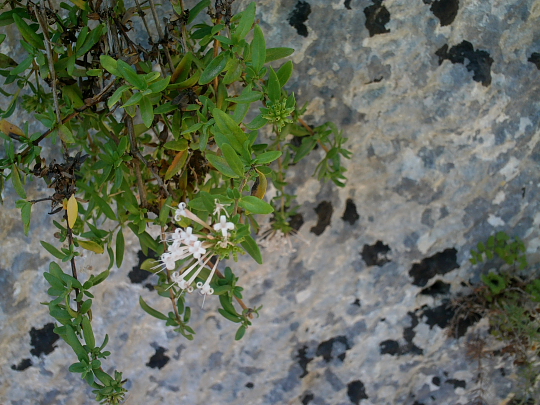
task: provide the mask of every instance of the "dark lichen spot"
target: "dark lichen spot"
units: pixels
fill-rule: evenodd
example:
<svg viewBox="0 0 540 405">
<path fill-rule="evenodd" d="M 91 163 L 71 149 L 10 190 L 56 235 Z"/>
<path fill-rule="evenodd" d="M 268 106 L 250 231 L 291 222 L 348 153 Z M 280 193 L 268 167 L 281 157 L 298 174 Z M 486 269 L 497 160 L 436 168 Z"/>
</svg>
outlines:
<svg viewBox="0 0 540 405">
<path fill-rule="evenodd" d="M 342 220 L 349 222 L 350 225 L 354 225 L 354 224 L 360 217 L 358 213 L 357 212 L 356 206 L 353 201 L 352 199 L 347 199 L 346 203 L 346 207 L 342 217 Z"/>
<path fill-rule="evenodd" d="M 337 336 L 321 343 L 319 345 L 316 352 L 316 356 L 322 356 L 325 361 L 329 362 L 335 357 L 342 361 L 345 359 L 346 351 L 350 349 L 350 346 L 346 337 L 347 336 Z"/>
<path fill-rule="evenodd" d="M 435 16 L 440 20 L 441 26 L 445 26 L 451 24 L 454 20 L 458 12 L 459 6 L 459 0 L 435 0 L 431 5 L 430 9 Z"/>
<path fill-rule="evenodd" d="M 437 386 L 440 386 L 441 382 L 440 378 L 437 376 L 436 376 L 432 378 L 432 383 Z"/>
<path fill-rule="evenodd" d="M 308 17 L 311 12 L 310 4 L 304 1 L 297 1 L 299 2 L 295 5 L 295 9 L 290 13 L 288 20 L 289 24 L 296 29 L 298 34 L 307 38 L 308 34 L 307 26 L 304 24 L 308 19 Z"/>
<path fill-rule="evenodd" d="M 17 371 L 23 371 L 32 366 L 32 362 L 31 359 L 25 358 L 27 359 L 23 359 L 18 365 L 11 365 L 11 369 Z"/>
<path fill-rule="evenodd" d="M 301 368 L 303 371 L 299 378 L 301 378 L 305 377 L 308 373 L 307 369 L 307 365 L 314 359 L 307 356 L 307 346 L 304 346 L 298 350 L 298 353 L 296 357 L 298 360 L 298 364 Z"/>
<path fill-rule="evenodd" d="M 419 321 L 417 315 L 413 312 L 408 312 L 408 314 L 411 319 L 411 326 L 404 329 L 403 333 L 403 337 L 406 342 L 407 343 L 400 348 L 400 355 L 406 354 L 421 355 L 423 354 L 423 349 L 420 348 L 413 343 L 413 340 L 416 334 L 414 328 L 418 325 Z"/>
<path fill-rule="evenodd" d="M 367 266 L 382 266 L 387 263 L 391 261 L 388 256 L 391 249 L 381 241 L 377 241 L 374 245 L 364 245 L 363 249 L 361 254 L 363 259 Z"/>
<path fill-rule="evenodd" d="M 245 384 L 246 388 L 252 389 L 254 386 L 255 385 L 251 382 L 249 382 Z"/>
<path fill-rule="evenodd" d="M 322 201 L 315 209 L 316 214 L 317 212 L 318 217 L 318 221 L 316 225 L 311 228 L 311 232 L 318 236 L 322 234 L 331 221 L 331 217 L 333 212 L 333 208 L 331 203 L 327 201 Z"/>
<path fill-rule="evenodd" d="M 302 397 L 301 402 L 303 405 L 307 405 L 314 399 L 314 395 L 311 393 L 307 393 Z"/>
<path fill-rule="evenodd" d="M 442 304 L 433 308 L 428 308 L 423 311 L 423 315 L 427 317 L 426 324 L 433 328 L 433 326 L 437 325 L 442 329 L 448 326 L 448 325 L 454 317 L 455 311 L 451 306 L 449 306 L 447 300 Z"/>
<path fill-rule="evenodd" d="M 408 274 L 414 279 L 412 284 L 422 287 L 424 287 L 431 278 L 438 274 L 441 275 L 445 274 L 459 267 L 457 263 L 457 250 L 453 248 L 449 248 L 430 257 L 424 259 L 422 262 L 414 264 Z"/>
<path fill-rule="evenodd" d="M 149 362 L 145 365 L 151 368 L 156 368 L 160 369 L 164 367 L 168 362 L 171 359 L 163 353 L 168 350 L 160 346 L 159 345 L 156 349 L 156 353 L 152 356 L 151 357 L 149 361 Z"/>
<path fill-rule="evenodd" d="M 454 385 L 454 389 L 459 388 L 466 388 L 466 382 L 463 380 L 453 379 L 449 379 L 445 381 L 445 383 L 450 384 Z"/>
<path fill-rule="evenodd" d="M 138 260 L 138 264 L 132 268 L 132 269 L 128 274 L 129 279 L 133 283 L 141 283 L 147 279 L 152 273 L 145 270 L 141 269 L 141 266 L 144 261 L 150 257 L 145 255 L 141 250 L 137 254 Z"/>
<path fill-rule="evenodd" d="M 32 327 L 29 333 L 31 338 L 31 345 L 34 347 L 30 351 L 31 354 L 38 357 L 42 354 L 46 355 L 50 353 L 58 346 L 53 345 L 60 337 L 53 331 L 55 327 L 53 323 L 48 323 L 41 329 L 36 329 Z"/>
<path fill-rule="evenodd" d="M 302 214 L 298 213 L 295 214 L 289 217 L 289 224 L 294 230 L 298 231 L 303 224 L 304 222 Z"/>
<path fill-rule="evenodd" d="M 379 344 L 380 352 L 380 354 L 389 354 L 393 356 L 398 355 L 399 353 L 399 344 L 397 341 L 393 340 L 385 340 Z"/>
<path fill-rule="evenodd" d="M 533 53 L 532 53 L 528 60 L 530 62 L 536 65 L 537 69 L 539 69 L 540 71 L 540 53 L 535 52 Z"/>
<path fill-rule="evenodd" d="M 345 8 L 349 10 L 351 10 L 351 5 L 350 7 L 351 0 L 345 0 L 344 3 Z"/>
<path fill-rule="evenodd" d="M 358 307 L 361 307 L 361 303 L 359 299 L 357 299 L 350 305 L 354 305 Z"/>
<path fill-rule="evenodd" d="M 469 60 L 466 66 L 467 70 L 473 72 L 473 81 L 481 82 L 483 86 L 489 86 L 491 82 L 491 66 L 493 61 L 488 52 L 481 50 L 476 50 L 475 52 L 473 45 L 467 41 L 462 41 L 461 43 L 450 48 L 445 44 L 434 53 L 439 57 L 439 66 L 444 60 L 448 60 L 455 64 L 458 63 L 465 64 L 465 59 Z"/>
<path fill-rule="evenodd" d="M 390 21 L 390 14 L 386 8 L 386 7 L 382 5 L 382 0 L 373 0 L 373 4 L 369 6 L 364 9 L 364 13 L 366 17 L 365 25 L 369 32 L 370 37 L 379 34 L 383 34 L 391 31 L 384 26 Z"/>
<path fill-rule="evenodd" d="M 438 280 L 432 285 L 424 289 L 419 293 L 422 295 L 427 295 L 432 296 L 445 295 L 449 293 L 450 289 L 450 284 L 444 282 L 440 280 Z"/>
<path fill-rule="evenodd" d="M 351 381 L 347 386 L 347 394 L 351 402 L 356 405 L 360 404 L 361 400 L 369 398 L 365 391 L 365 387 L 363 383 L 359 380 Z"/>
</svg>

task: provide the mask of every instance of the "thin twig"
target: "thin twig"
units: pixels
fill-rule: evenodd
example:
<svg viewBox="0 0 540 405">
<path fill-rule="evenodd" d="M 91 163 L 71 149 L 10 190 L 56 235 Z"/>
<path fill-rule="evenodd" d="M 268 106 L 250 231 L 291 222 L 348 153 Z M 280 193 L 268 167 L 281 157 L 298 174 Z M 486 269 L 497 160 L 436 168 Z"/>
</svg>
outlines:
<svg viewBox="0 0 540 405">
<path fill-rule="evenodd" d="M 56 76 L 51 46 L 50 39 L 47 26 L 47 22 L 44 18 L 41 12 L 45 10 L 44 2 L 43 1 L 41 6 L 36 5 L 35 14 L 41 29 L 44 35 L 45 41 L 44 40 L 47 54 L 49 70 L 51 77 L 51 83 L 53 98 L 54 105 L 56 116 L 57 127 L 63 124 L 62 123 L 61 115 L 58 98 L 56 84 Z M 67 151 L 67 145 L 62 141 L 65 150 Z"/>
<path fill-rule="evenodd" d="M 137 179 L 137 184 L 139 192 L 141 206 L 146 208 L 148 205 L 146 193 L 146 189 L 142 177 L 140 167 L 140 162 L 137 158 L 134 162 L 135 171 Z M 126 114 L 125 119 L 126 126 L 130 142 L 132 155 L 138 151 L 138 147 L 136 143 L 134 132 L 133 121 L 132 117 Z"/>
<path fill-rule="evenodd" d="M 167 47 L 163 44 L 164 38 L 164 37 L 156 10 L 155 5 L 153 0 L 148 0 L 149 3 L 154 20 L 155 20 L 156 28 L 158 32 L 159 40 L 160 44 L 162 44 L 164 50 L 168 61 L 169 67 L 171 74 L 174 72 L 174 68 L 171 56 Z"/>
</svg>

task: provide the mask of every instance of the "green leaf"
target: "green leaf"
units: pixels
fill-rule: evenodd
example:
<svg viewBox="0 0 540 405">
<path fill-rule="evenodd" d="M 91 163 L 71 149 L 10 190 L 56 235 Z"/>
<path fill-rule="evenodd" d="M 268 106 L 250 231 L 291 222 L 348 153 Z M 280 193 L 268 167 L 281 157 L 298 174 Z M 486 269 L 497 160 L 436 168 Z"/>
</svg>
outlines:
<svg viewBox="0 0 540 405">
<path fill-rule="evenodd" d="M 207 160 L 221 173 L 226 176 L 232 178 L 237 178 L 239 177 L 236 173 L 227 163 L 224 158 L 208 153 L 206 156 Z"/>
<path fill-rule="evenodd" d="M 243 196 L 239 201 L 239 206 L 252 213 L 257 214 L 268 214 L 273 213 L 274 209 L 271 205 L 260 199 L 256 197 L 252 196 Z"/>
<path fill-rule="evenodd" d="M 239 153 L 242 153 L 243 146 L 247 139 L 246 135 L 230 115 L 215 107 L 212 112 L 218 128 L 227 138 L 232 147 Z"/>
<path fill-rule="evenodd" d="M 282 151 L 269 151 L 261 154 L 257 156 L 254 163 L 259 164 L 267 164 L 272 162 L 277 159 L 282 155 Z"/>
<path fill-rule="evenodd" d="M 240 96 L 236 97 L 234 97 L 226 98 L 226 102 L 227 101 L 233 102 L 239 104 L 250 103 L 255 102 L 261 100 L 263 93 L 257 91 L 253 91 L 245 92 L 244 90 Z"/>
<path fill-rule="evenodd" d="M 116 264 L 118 268 L 120 268 L 122 264 L 124 256 L 125 249 L 125 245 L 124 236 L 122 230 L 122 228 L 120 228 L 117 234 L 116 239 Z"/>
<path fill-rule="evenodd" d="M 49 273 L 58 278 L 61 278 L 62 274 L 64 274 L 59 265 L 55 262 L 51 262 L 49 265 Z"/>
<path fill-rule="evenodd" d="M 121 75 L 126 81 L 134 86 L 140 90 L 146 90 L 148 87 L 148 85 L 144 79 L 136 73 L 132 67 L 128 64 L 121 60 L 117 60 L 117 68 Z"/>
<path fill-rule="evenodd" d="M 152 316 L 162 320 L 168 320 L 168 317 L 164 314 L 158 311 L 151 307 L 144 301 L 142 297 L 140 297 L 139 300 L 140 305 L 143 310 Z"/>
<path fill-rule="evenodd" d="M 238 41 L 244 39 L 250 31 L 255 20 L 255 16 L 256 8 L 255 2 L 251 2 L 245 9 L 241 14 L 240 20 L 234 31 L 234 36 Z"/>
<path fill-rule="evenodd" d="M 100 24 L 89 34 L 87 35 L 85 40 L 83 44 L 79 47 L 79 41 L 77 41 L 77 50 L 76 54 L 77 58 L 79 58 L 86 54 L 93 47 L 99 42 L 105 30 L 105 24 Z"/>
<path fill-rule="evenodd" d="M 237 331 L 235 335 L 235 340 L 241 340 L 243 336 L 244 336 L 247 329 L 246 326 L 242 325 L 241 325 Z"/>
<path fill-rule="evenodd" d="M 262 255 L 258 245 L 254 239 L 249 235 L 244 236 L 244 240 L 241 244 L 241 245 L 245 250 L 257 263 L 262 264 L 263 262 Z"/>
<path fill-rule="evenodd" d="M 220 54 L 210 62 L 201 75 L 199 79 L 199 84 L 203 85 L 209 83 L 222 72 L 227 64 L 229 55 L 225 52 Z"/>
<path fill-rule="evenodd" d="M 221 308 L 218 308 L 218 312 L 224 317 L 229 320 L 235 323 L 239 323 L 241 322 L 241 318 L 228 312 Z M 220 297 L 224 296 L 225 295 L 221 295 Z"/>
<path fill-rule="evenodd" d="M 88 364 L 89 360 L 88 354 L 80 342 L 72 326 L 68 324 L 69 325 L 65 325 L 66 330 L 66 334 L 62 337 L 72 348 L 81 362 L 85 360 Z"/>
<path fill-rule="evenodd" d="M 92 279 L 92 283 L 94 287 L 102 282 L 109 276 L 110 272 L 108 269 L 102 272 Z"/>
<path fill-rule="evenodd" d="M 265 62 L 267 63 L 283 58 L 287 57 L 293 54 L 295 49 L 283 47 L 277 47 L 275 48 L 270 48 L 266 49 L 266 57 Z M 293 64 L 290 61 L 286 63 L 290 63 Z"/>
<path fill-rule="evenodd" d="M 114 221 L 117 221 L 118 219 L 114 212 L 106 201 L 102 198 L 96 194 L 95 193 L 92 197 L 93 201 L 94 199 L 95 201 L 98 206 L 108 218 Z"/>
<path fill-rule="evenodd" d="M 35 58 L 31 55 L 24 60 L 15 68 L 10 71 L 9 73 L 11 76 L 15 76 L 23 72 L 29 68 Z"/>
<path fill-rule="evenodd" d="M 254 29 L 254 37 L 251 44 L 252 60 L 253 68 L 258 75 L 266 60 L 266 44 L 263 32 L 259 25 L 256 25 Z"/>
<path fill-rule="evenodd" d="M 274 70 L 270 66 L 269 76 L 266 88 L 267 88 L 268 96 L 270 100 L 274 103 L 280 102 L 281 96 L 281 89 L 280 82 Z"/>
<path fill-rule="evenodd" d="M 66 255 L 50 244 L 46 242 L 42 241 L 40 241 L 41 245 L 52 255 L 58 259 L 62 260 L 63 259 L 64 259 Z"/>
<path fill-rule="evenodd" d="M 211 1 L 209 0 L 202 0 L 191 9 L 189 11 L 189 16 L 187 21 L 187 25 L 188 25 L 193 22 L 193 21 L 200 12 L 204 9 L 210 5 Z"/>
<path fill-rule="evenodd" d="M 16 192 L 22 198 L 26 200 L 27 196 L 22 183 L 19 170 L 17 166 L 16 165 L 12 165 L 11 171 L 11 175 L 12 183 Z"/>
<path fill-rule="evenodd" d="M 291 77 L 293 72 L 293 65 L 292 61 L 289 61 L 282 65 L 276 73 L 281 87 L 284 87 Z"/>
<path fill-rule="evenodd" d="M 118 62 L 114 59 L 111 57 L 107 55 L 101 55 L 100 58 L 101 65 L 110 73 L 116 76 L 121 77 L 123 77 L 118 69 Z"/>
<path fill-rule="evenodd" d="M 86 315 L 82 317 L 82 322 L 83 334 L 86 345 L 91 349 L 95 349 L 95 339 L 91 324 L 89 319 Z"/>
<path fill-rule="evenodd" d="M 65 285 L 62 281 L 62 280 L 49 273 L 45 272 L 44 274 L 43 272 L 44 277 L 49 283 L 50 285 L 56 289 L 61 290 L 65 290 Z"/>
<path fill-rule="evenodd" d="M 178 140 L 168 142 L 164 144 L 164 148 L 167 149 L 178 151 L 184 151 L 188 149 L 188 141 L 183 138 Z"/>
<path fill-rule="evenodd" d="M 20 33 L 26 42 L 35 48 L 44 50 L 45 48 L 44 42 L 40 35 L 39 35 L 20 17 L 17 13 L 13 13 L 13 19 L 18 28 Z"/>
<path fill-rule="evenodd" d="M 244 174 L 244 166 L 242 162 L 233 148 L 228 144 L 222 145 L 222 149 L 224 157 L 228 164 L 231 168 L 238 176 L 242 177 Z"/>
<path fill-rule="evenodd" d="M 150 84 L 148 88 L 153 92 L 151 93 L 159 93 L 163 91 L 168 85 L 170 81 L 171 77 L 167 76 L 166 78 Z"/>
<path fill-rule="evenodd" d="M 150 128 L 153 122 L 154 116 L 154 112 L 153 107 L 148 96 L 145 96 L 141 99 L 139 108 L 140 106 L 141 115 L 143 122 L 147 128 Z"/>
<path fill-rule="evenodd" d="M 23 222 L 25 235 L 29 235 L 28 234 L 30 228 L 31 214 L 32 206 L 33 204 L 24 200 L 18 200 L 16 203 L 17 208 L 21 208 L 21 217 Z"/>
<path fill-rule="evenodd" d="M 262 117 L 262 114 L 260 114 L 254 118 L 250 123 L 246 125 L 246 128 L 253 131 L 261 128 L 267 124 L 268 122 L 267 118 Z"/>
<path fill-rule="evenodd" d="M 143 94 L 140 92 L 135 92 L 124 104 L 123 102 L 122 108 L 124 108 L 130 106 L 139 104 L 139 103 L 143 97 Z"/>
</svg>

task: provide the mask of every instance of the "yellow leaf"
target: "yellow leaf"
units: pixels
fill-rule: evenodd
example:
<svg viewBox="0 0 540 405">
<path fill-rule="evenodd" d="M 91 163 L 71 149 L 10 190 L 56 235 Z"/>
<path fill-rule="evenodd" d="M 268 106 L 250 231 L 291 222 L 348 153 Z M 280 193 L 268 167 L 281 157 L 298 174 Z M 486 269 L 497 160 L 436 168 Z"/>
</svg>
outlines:
<svg viewBox="0 0 540 405">
<path fill-rule="evenodd" d="M 87 10 L 87 3 L 83 0 L 72 0 L 72 3 L 79 7 L 79 8 L 83 10 Z"/>
<path fill-rule="evenodd" d="M 104 250 L 103 246 L 102 246 L 97 243 L 93 241 L 80 241 L 79 239 L 79 245 L 83 247 L 85 249 L 92 251 L 96 253 L 101 254 L 105 251 Z"/>
<path fill-rule="evenodd" d="M 188 154 L 186 150 L 178 152 L 178 153 L 173 160 L 173 161 L 167 170 L 165 175 L 164 180 L 168 180 L 180 171 L 185 163 L 187 158 Z"/>
<path fill-rule="evenodd" d="M 11 134 L 17 135 L 22 137 L 26 137 L 26 136 L 22 130 L 18 127 L 16 125 L 12 124 L 6 120 L 2 119 L 1 121 L 0 119 L 0 131 L 9 136 Z"/>
<path fill-rule="evenodd" d="M 74 194 L 73 193 L 67 202 L 67 208 L 66 206 L 67 211 L 68 223 L 69 228 L 73 228 L 78 216 L 78 204 Z"/>
<path fill-rule="evenodd" d="M 251 195 L 256 197 L 260 199 L 263 199 L 265 195 L 267 188 L 267 180 L 265 175 L 261 172 L 257 170 L 258 176 L 251 190 Z"/>
</svg>

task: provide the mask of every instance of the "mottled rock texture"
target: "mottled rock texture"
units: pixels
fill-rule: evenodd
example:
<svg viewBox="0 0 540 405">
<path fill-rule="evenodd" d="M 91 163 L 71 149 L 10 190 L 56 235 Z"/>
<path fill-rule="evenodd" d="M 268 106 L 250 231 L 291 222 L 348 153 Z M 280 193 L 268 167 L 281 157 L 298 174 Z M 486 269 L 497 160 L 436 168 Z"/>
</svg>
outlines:
<svg viewBox="0 0 540 405">
<path fill-rule="evenodd" d="M 261 315 L 240 343 L 234 341 L 235 326 L 218 316 L 216 299 L 207 299 L 204 310 L 199 308 L 200 297 L 193 295 L 193 325 L 198 333 L 194 342 L 187 341 L 144 313 L 138 306 L 138 295 L 167 312 L 167 302 L 159 300 L 151 290 L 152 278 L 138 272 L 138 245 L 129 244 L 130 257 L 97 292 L 94 313 L 97 340 L 109 332 L 111 357 L 105 365 L 124 371 L 130 391 L 127 404 L 384 404 L 425 405 L 467 404 L 476 386 L 476 364 L 465 356 L 466 335 L 458 340 L 447 338 L 448 322 L 454 312 L 446 305 L 453 296 L 466 290 L 464 283 L 478 281 L 481 269 L 470 266 L 468 250 L 494 232 L 502 230 L 525 239 L 533 262 L 540 243 L 538 228 L 540 221 L 539 206 L 540 3 L 534 0 L 277 0 L 259 0 L 258 15 L 269 45 L 295 47 L 292 87 L 300 104 L 310 101 L 306 121 L 312 125 L 334 120 L 343 130 L 354 157 L 347 162 L 349 182 L 343 189 L 311 179 L 319 154 L 292 169 L 290 177 L 304 221 L 293 241 L 295 253 L 265 253 L 265 265 L 259 267 L 246 258 L 234 266 L 251 306 L 264 305 Z M 39 239 L 50 240 L 52 224 L 43 206 L 35 211 L 30 236 L 25 238 L 14 203 L 17 195 L 8 187 L 0 214 L 0 317 L 1 321 L 0 404 L 90 404 L 90 389 L 66 368 L 75 361 L 71 348 L 50 334 L 51 319 L 40 302 L 48 300 L 42 275 L 51 258 L 39 245 Z M 496 405 L 518 388 L 512 378 L 512 359 L 501 355 L 485 360 L 484 386 L 487 400 Z M 103 265 L 101 258 L 89 255 L 81 261 L 82 273 L 96 273 Z M 47 194 L 41 184 L 28 193 L 36 198 Z M 471 327 L 485 334 L 485 320 Z M 235 8 L 248 2 L 236 1 Z"/>
</svg>

